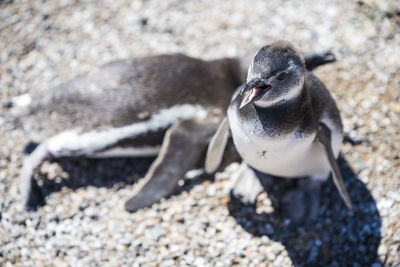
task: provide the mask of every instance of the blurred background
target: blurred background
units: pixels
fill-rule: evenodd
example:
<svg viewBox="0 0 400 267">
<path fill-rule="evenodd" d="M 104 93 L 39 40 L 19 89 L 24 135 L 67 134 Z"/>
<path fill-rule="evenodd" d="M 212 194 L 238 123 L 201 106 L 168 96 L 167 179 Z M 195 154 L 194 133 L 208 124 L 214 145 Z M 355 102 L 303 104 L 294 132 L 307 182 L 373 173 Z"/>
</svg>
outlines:
<svg viewBox="0 0 400 267">
<path fill-rule="evenodd" d="M 285 223 L 267 209 L 255 212 L 244 208 L 235 208 L 229 200 L 228 181 L 237 164 L 218 174 L 214 181 L 201 181 L 166 200 L 133 214 L 124 212 L 123 203 L 129 198 L 135 179 L 143 175 L 150 161 L 111 160 L 100 164 L 90 161 L 70 160 L 66 175 L 58 163 L 46 163 L 41 171 L 50 184 L 47 205 L 34 212 L 24 213 L 18 192 L 19 172 L 26 135 L 19 127 L 7 121 L 7 111 L 3 108 L 0 114 L 0 266 L 33 266 L 54 265 L 61 266 L 118 265 L 149 266 L 161 265 L 228 266 L 232 265 L 249 266 L 331 265 L 336 266 L 400 266 L 400 161 L 399 157 L 400 129 L 400 1 L 393 0 L 251 1 L 218 1 L 140 0 L 88 1 L 61 0 L 14 1 L 0 0 L 0 104 L 19 94 L 50 88 L 111 61 L 139 56 L 178 52 L 205 59 L 244 56 L 262 46 L 280 39 L 290 40 L 307 52 L 333 49 L 338 62 L 317 69 L 316 73 L 332 93 L 341 111 L 345 131 L 355 137 L 369 140 L 360 146 L 343 145 L 342 171 L 346 173 L 350 193 L 355 200 L 354 212 L 347 212 L 335 206 L 341 199 L 325 200 L 316 229 L 282 229 Z M 265 197 L 259 207 L 271 205 Z M 329 182 L 325 193 L 335 192 Z M 133 172 L 135 177 L 124 178 Z"/>
</svg>

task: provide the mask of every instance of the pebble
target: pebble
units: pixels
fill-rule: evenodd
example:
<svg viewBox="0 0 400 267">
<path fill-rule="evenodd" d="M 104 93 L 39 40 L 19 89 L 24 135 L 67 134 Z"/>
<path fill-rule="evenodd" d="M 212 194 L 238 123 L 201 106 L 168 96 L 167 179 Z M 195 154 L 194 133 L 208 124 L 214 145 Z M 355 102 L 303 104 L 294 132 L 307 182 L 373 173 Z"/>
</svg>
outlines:
<svg viewBox="0 0 400 267">
<path fill-rule="evenodd" d="M 160 227 L 156 226 L 151 228 L 147 230 L 146 231 L 146 235 L 148 239 L 158 242 L 160 238 L 164 235 L 162 229 Z"/>
</svg>

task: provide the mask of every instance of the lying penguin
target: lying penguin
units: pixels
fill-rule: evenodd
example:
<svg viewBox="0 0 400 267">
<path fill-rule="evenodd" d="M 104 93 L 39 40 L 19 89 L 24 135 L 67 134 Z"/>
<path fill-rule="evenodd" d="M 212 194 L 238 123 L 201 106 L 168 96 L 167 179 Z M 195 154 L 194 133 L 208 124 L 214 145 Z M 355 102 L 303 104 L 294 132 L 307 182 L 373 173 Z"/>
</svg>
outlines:
<svg viewBox="0 0 400 267">
<path fill-rule="evenodd" d="M 45 203 L 40 188 L 34 178 L 34 172 L 44 161 L 64 157 L 89 157 L 93 158 L 157 156 L 132 198 L 126 202 L 125 209 L 131 212 L 149 206 L 160 199 L 169 195 L 176 189 L 178 182 L 187 171 L 194 168 L 224 115 L 230 99 L 236 87 L 244 81 L 248 63 L 246 59 L 228 58 L 208 61 L 192 58 L 181 54 L 144 57 L 110 63 L 86 76 L 82 76 L 49 90 L 37 91 L 17 97 L 7 104 L 11 112 L 29 132 L 32 138 L 40 143 L 24 161 L 21 173 L 21 190 L 26 208 L 31 209 Z M 311 54 L 305 59 L 310 69 L 335 60 L 330 51 L 318 54 Z"/>
<path fill-rule="evenodd" d="M 205 165 L 205 170 L 210 173 L 216 171 L 220 163 L 225 145 L 228 138 L 230 129 L 235 147 L 245 163 L 241 168 L 240 178 L 246 181 L 238 180 L 234 192 L 245 198 L 245 202 L 254 203 L 262 188 L 258 181 L 254 170 L 270 175 L 289 178 L 310 177 L 308 189 L 318 192 L 319 185 L 329 177 L 332 170 L 334 182 L 347 207 L 351 209 L 351 201 L 344 185 L 336 159 L 337 159 L 343 138 L 342 124 L 339 112 L 333 99 L 321 81 L 307 69 L 303 55 L 295 45 L 285 41 L 280 41 L 261 48 L 252 60 L 248 70 L 246 83 L 237 89 L 228 108 L 227 117 L 221 123 L 208 148 Z M 247 188 L 252 192 L 243 192 Z"/>
</svg>

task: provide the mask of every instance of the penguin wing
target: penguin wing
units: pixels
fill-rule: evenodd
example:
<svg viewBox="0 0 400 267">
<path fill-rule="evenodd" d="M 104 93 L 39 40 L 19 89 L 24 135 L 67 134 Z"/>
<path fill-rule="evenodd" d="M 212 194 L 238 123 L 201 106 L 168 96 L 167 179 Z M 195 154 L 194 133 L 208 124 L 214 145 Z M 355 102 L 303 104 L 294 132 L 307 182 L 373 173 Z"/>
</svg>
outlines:
<svg viewBox="0 0 400 267">
<path fill-rule="evenodd" d="M 333 173 L 333 179 L 334 183 L 340 194 L 348 209 L 352 209 L 351 200 L 345 187 L 337 161 L 333 153 L 331 143 L 331 132 L 329 128 L 323 123 L 319 121 L 317 132 L 318 141 L 322 144 L 324 148 Z"/>
<path fill-rule="evenodd" d="M 228 118 L 225 116 L 211 140 L 208 147 L 205 162 L 205 171 L 208 173 L 212 173 L 217 170 L 221 163 L 224 152 L 230 132 L 229 123 Z"/>
<path fill-rule="evenodd" d="M 304 59 L 305 59 L 305 63 L 307 70 L 311 71 L 320 66 L 323 65 L 337 61 L 336 60 L 336 58 L 333 52 L 329 50 L 327 50 L 322 52 L 316 53 L 309 53 L 305 54 Z"/>
<path fill-rule="evenodd" d="M 165 135 L 160 152 L 158 156 L 151 166 L 146 175 L 133 193 L 133 197 L 128 200 L 125 204 L 125 209 L 131 213 L 139 209 L 150 206 L 164 197 L 170 196 L 178 187 L 179 180 L 183 178 L 186 172 L 195 168 L 204 151 L 204 149 L 213 133 L 217 128 L 218 124 L 209 120 L 187 119 L 176 123 L 168 129 Z"/>
</svg>

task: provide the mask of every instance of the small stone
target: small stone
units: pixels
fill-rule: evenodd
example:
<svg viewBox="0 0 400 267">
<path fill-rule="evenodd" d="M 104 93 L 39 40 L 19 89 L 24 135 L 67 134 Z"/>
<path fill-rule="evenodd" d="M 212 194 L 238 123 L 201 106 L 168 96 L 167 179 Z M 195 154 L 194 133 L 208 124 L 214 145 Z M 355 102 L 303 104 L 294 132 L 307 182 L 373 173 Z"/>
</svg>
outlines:
<svg viewBox="0 0 400 267">
<path fill-rule="evenodd" d="M 146 26 L 148 23 L 148 18 L 141 18 L 139 21 L 141 25 L 142 26 Z"/>
<path fill-rule="evenodd" d="M 156 241 L 158 242 L 160 238 L 164 235 L 163 231 L 160 227 L 156 226 L 146 230 L 146 234 L 147 238 L 152 239 L 150 240 Z"/>
</svg>

